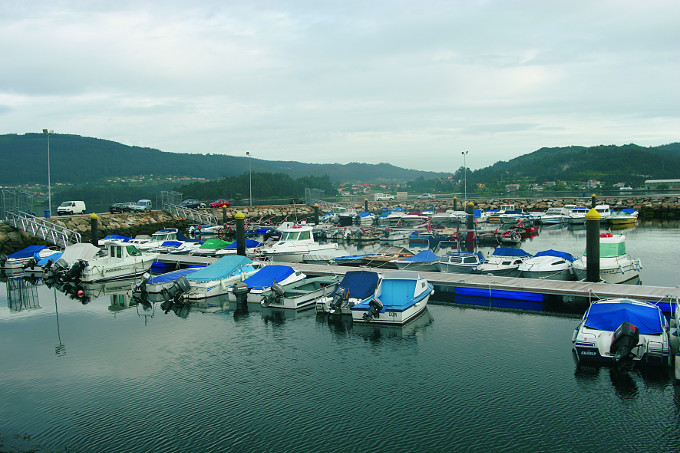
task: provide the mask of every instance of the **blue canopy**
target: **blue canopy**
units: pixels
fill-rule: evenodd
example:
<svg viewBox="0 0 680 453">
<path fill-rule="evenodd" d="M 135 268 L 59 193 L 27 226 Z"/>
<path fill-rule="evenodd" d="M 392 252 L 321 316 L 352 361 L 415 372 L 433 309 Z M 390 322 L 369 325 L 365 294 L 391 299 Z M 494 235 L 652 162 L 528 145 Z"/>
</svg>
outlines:
<svg viewBox="0 0 680 453">
<path fill-rule="evenodd" d="M 148 281 L 148 284 L 155 284 L 166 283 L 174 281 L 180 278 L 180 277 L 184 277 L 199 271 L 200 268 L 185 268 L 162 274 L 151 277 Z"/>
<path fill-rule="evenodd" d="M 380 218 L 384 218 L 390 215 L 391 213 L 391 211 L 386 211 L 382 212 L 379 216 Z"/>
<path fill-rule="evenodd" d="M 413 256 L 406 258 L 401 259 L 398 261 L 405 261 L 423 263 L 438 261 L 439 257 L 432 252 L 433 251 L 429 250 L 423 250 Z"/>
<path fill-rule="evenodd" d="M 652 335 L 662 333 L 664 329 L 660 319 L 663 315 L 658 307 L 650 304 L 642 305 L 634 304 L 629 300 L 623 299 L 617 303 L 595 303 L 589 308 L 586 319 L 585 326 L 594 329 L 605 331 L 614 331 L 624 322 L 629 322 L 638 327 L 640 334 Z"/>
<path fill-rule="evenodd" d="M 553 256 L 565 259 L 566 260 L 571 262 L 575 261 L 575 258 L 570 254 L 566 252 L 557 251 L 552 249 L 547 249 L 549 250 L 541 251 L 539 252 L 534 255 L 534 257 L 545 256 Z"/>
<path fill-rule="evenodd" d="M 112 240 L 116 240 L 124 242 L 127 242 L 131 240 L 131 238 L 123 235 L 113 234 L 109 234 L 103 238 L 103 241 Z"/>
<path fill-rule="evenodd" d="M 632 208 L 624 208 L 620 211 L 623 212 L 627 214 L 632 214 L 636 212 L 636 210 Z"/>
<path fill-rule="evenodd" d="M 53 264 L 55 262 L 62 256 L 63 252 L 56 252 L 52 254 L 37 261 L 37 265 L 40 266 L 45 266 L 49 260 L 52 260 Z"/>
<path fill-rule="evenodd" d="M 245 247 L 248 248 L 254 248 L 260 246 L 262 243 L 258 241 L 250 239 L 245 239 Z M 224 246 L 224 250 L 236 250 L 237 248 L 237 241 L 234 241 L 229 245 L 225 247 Z"/>
<path fill-rule="evenodd" d="M 248 258 L 238 255 L 226 255 L 210 265 L 201 269 L 187 277 L 189 281 L 204 282 L 226 278 L 237 274 L 241 272 L 251 271 L 255 269 L 252 266 L 252 261 Z"/>
<path fill-rule="evenodd" d="M 46 245 L 31 245 L 21 250 L 8 255 L 8 258 L 16 258 L 14 259 L 32 257 L 36 253 L 37 253 L 46 248 Z"/>
<path fill-rule="evenodd" d="M 362 212 L 358 214 L 356 214 L 360 217 L 367 217 L 371 215 L 371 213 L 369 212 Z"/>
<path fill-rule="evenodd" d="M 497 256 L 506 256 L 519 257 L 530 256 L 532 255 L 521 249 L 503 247 L 499 247 L 494 250 L 492 255 Z"/>
<path fill-rule="evenodd" d="M 295 271 L 292 267 L 284 265 L 267 265 L 251 276 L 242 281 L 247 284 L 250 289 L 265 289 L 271 287 L 274 283 L 283 281 L 284 280 L 295 272 Z"/>
<path fill-rule="evenodd" d="M 365 299 L 374 293 L 377 287 L 379 281 L 379 277 L 378 273 L 371 271 L 347 271 L 342 280 L 331 295 L 333 295 L 338 288 L 342 288 L 349 291 L 350 297 L 361 299 Z"/>
<path fill-rule="evenodd" d="M 179 241 L 175 241 L 169 240 L 170 241 L 166 241 L 162 242 L 161 246 L 164 247 L 179 247 L 183 245 L 183 242 Z"/>
</svg>

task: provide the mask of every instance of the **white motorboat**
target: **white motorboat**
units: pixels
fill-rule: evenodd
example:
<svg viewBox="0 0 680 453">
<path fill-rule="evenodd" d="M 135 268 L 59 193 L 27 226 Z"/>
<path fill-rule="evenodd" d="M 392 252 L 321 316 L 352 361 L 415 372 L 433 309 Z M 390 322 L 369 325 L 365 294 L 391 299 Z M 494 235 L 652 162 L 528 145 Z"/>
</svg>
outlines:
<svg viewBox="0 0 680 453">
<path fill-rule="evenodd" d="M 55 281 L 60 280 L 69 281 L 79 278 L 81 271 L 88 262 L 98 256 L 103 257 L 107 254 L 105 251 L 90 243 L 78 243 L 76 244 L 68 245 L 64 250 L 60 258 L 55 261 L 50 268 L 45 270 L 43 274 L 45 279 L 49 281 Z"/>
<path fill-rule="evenodd" d="M 434 292 L 434 287 L 424 278 L 409 272 L 400 272 L 385 273 L 375 294 L 365 299 L 360 303 L 351 307 L 352 320 L 357 323 L 388 324 L 402 325 L 414 319 L 424 311 L 430 297 Z"/>
<path fill-rule="evenodd" d="M 271 289 L 274 284 L 278 284 L 279 287 L 284 288 L 289 284 L 297 282 L 306 278 L 305 274 L 286 265 L 281 265 L 271 264 L 263 267 L 240 282 L 231 286 L 228 290 L 229 301 L 238 303 L 242 302 L 237 298 L 242 294 L 246 294 L 245 302 L 261 304 L 263 298 L 263 294 Z"/>
<path fill-rule="evenodd" d="M 374 294 L 380 281 L 380 276 L 377 272 L 358 270 L 356 271 L 347 271 L 341 281 L 333 292 L 324 297 L 319 298 L 315 304 L 317 313 L 327 313 L 331 316 L 338 315 L 351 315 L 351 307 L 362 302 L 365 299 Z"/>
<path fill-rule="evenodd" d="M 50 256 L 58 252 L 58 250 L 42 245 L 32 245 L 9 255 L 0 255 L 0 268 L 17 270 L 22 268 L 28 264 L 32 260 L 36 262 L 42 259 Z"/>
<path fill-rule="evenodd" d="M 134 246 L 112 242 L 104 245 L 108 255 L 101 257 L 96 257 L 88 261 L 82 270 L 81 279 L 84 282 L 97 282 L 132 277 L 141 275 L 148 271 L 157 257 L 157 253 L 144 253 Z"/>
<path fill-rule="evenodd" d="M 613 226 L 622 226 L 635 225 L 637 221 L 639 213 L 635 209 L 629 208 L 625 208 L 618 211 L 614 211 L 609 218 L 609 223 Z"/>
<path fill-rule="evenodd" d="M 495 275 L 502 276 L 515 277 L 520 276 L 519 265 L 531 257 L 532 255 L 521 249 L 501 247 L 497 247 L 494 251 L 485 261 L 476 267 L 473 272 L 480 274 Z"/>
<path fill-rule="evenodd" d="M 660 366 L 669 366 L 670 360 L 669 324 L 659 306 L 646 302 L 633 299 L 616 298 L 596 301 L 586 310 L 581 321 L 574 331 L 572 338 L 573 347 L 579 360 L 617 364 L 621 368 L 628 369 L 634 364 Z"/>
<path fill-rule="evenodd" d="M 581 206 L 583 207 L 575 207 L 571 209 L 567 222 L 570 224 L 578 225 L 585 224 L 585 217 L 589 210 L 587 207 Z"/>
<path fill-rule="evenodd" d="M 261 306 L 266 307 L 288 309 L 294 310 L 310 308 L 315 304 L 318 299 L 334 292 L 340 280 L 340 275 L 327 275 L 302 279 L 284 286 L 274 283 L 269 290 L 264 292 L 262 296 Z"/>
<path fill-rule="evenodd" d="M 553 207 L 549 208 L 546 212 L 540 215 L 540 222 L 545 225 L 559 224 L 567 222 L 572 210 L 566 207 Z"/>
<path fill-rule="evenodd" d="M 594 209 L 599 213 L 601 217 L 600 221 L 603 222 L 608 222 L 612 214 L 611 207 L 607 204 L 602 204 L 600 205 L 596 205 Z"/>
<path fill-rule="evenodd" d="M 522 277 L 552 280 L 572 280 L 576 278 L 572 267 L 575 259 L 570 253 L 550 249 L 539 252 L 519 265 L 518 269 Z"/>
<path fill-rule="evenodd" d="M 405 270 L 431 272 L 439 271 L 436 265 L 440 258 L 429 249 L 425 249 L 412 256 L 391 261 L 398 269 Z"/>
<path fill-rule="evenodd" d="M 639 277 L 639 272 L 641 268 L 641 263 L 639 259 L 632 259 L 626 252 L 625 237 L 624 235 L 608 233 L 600 233 L 600 279 L 608 283 L 622 283 L 630 281 Z M 585 252 L 584 256 L 574 262 L 573 267 L 575 273 L 578 280 L 582 280 L 586 278 L 587 274 L 587 257 Z"/>
<path fill-rule="evenodd" d="M 484 257 L 481 252 L 454 251 L 442 256 L 436 264 L 436 266 L 440 272 L 457 273 L 472 273 L 476 267 L 484 262 Z"/>
<path fill-rule="evenodd" d="M 186 277 L 189 287 L 183 297 L 190 301 L 197 301 L 228 294 L 229 289 L 236 283 L 244 280 L 257 272 L 251 259 L 238 255 L 225 255 L 213 263 Z"/>
<path fill-rule="evenodd" d="M 302 257 L 313 252 L 324 250 L 337 249 L 338 243 L 326 243 L 324 244 L 314 241 L 312 233 L 314 229 L 308 225 L 295 225 L 291 227 L 282 229 L 282 235 L 278 242 L 268 248 L 262 250 L 261 255 L 263 259 L 275 262 L 302 262 Z"/>
</svg>

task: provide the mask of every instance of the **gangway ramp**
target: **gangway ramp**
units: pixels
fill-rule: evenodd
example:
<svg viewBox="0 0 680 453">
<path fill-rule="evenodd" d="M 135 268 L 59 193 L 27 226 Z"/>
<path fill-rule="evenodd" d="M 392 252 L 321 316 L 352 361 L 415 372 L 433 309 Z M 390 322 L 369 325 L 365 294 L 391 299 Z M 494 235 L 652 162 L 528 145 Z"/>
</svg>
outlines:
<svg viewBox="0 0 680 453">
<path fill-rule="evenodd" d="M 69 245 L 81 242 L 81 234 L 77 232 L 51 222 L 45 219 L 36 217 L 29 213 L 21 211 L 9 211 L 5 213 L 5 221 L 16 228 L 34 236 L 42 239 L 47 242 L 64 248 Z"/>
</svg>

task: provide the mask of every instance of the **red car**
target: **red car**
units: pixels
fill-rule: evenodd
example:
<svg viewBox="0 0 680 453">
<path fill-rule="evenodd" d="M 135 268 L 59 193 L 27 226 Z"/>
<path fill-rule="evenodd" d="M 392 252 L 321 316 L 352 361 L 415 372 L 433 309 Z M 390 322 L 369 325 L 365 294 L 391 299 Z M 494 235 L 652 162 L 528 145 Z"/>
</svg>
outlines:
<svg viewBox="0 0 680 453">
<path fill-rule="evenodd" d="M 223 207 L 228 207 L 230 206 L 230 202 L 228 200 L 220 199 L 209 204 L 209 206 L 212 208 Z"/>
</svg>

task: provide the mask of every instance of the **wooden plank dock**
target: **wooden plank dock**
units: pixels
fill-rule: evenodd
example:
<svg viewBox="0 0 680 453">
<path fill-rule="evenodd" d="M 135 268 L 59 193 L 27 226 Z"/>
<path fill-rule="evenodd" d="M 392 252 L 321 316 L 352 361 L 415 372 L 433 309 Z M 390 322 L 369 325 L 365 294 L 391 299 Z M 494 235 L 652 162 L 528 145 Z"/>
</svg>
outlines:
<svg viewBox="0 0 680 453">
<path fill-rule="evenodd" d="M 596 299 L 626 297 L 643 300 L 655 303 L 661 302 L 670 303 L 680 298 L 680 287 L 664 287 L 637 285 L 598 283 L 577 281 L 564 281 L 509 277 L 492 276 L 477 274 L 445 273 L 439 272 L 419 272 L 423 277 L 436 286 L 453 288 L 457 287 L 470 288 L 493 291 L 509 291 L 531 293 L 537 293 L 546 295 L 591 298 Z M 295 263 L 289 263 L 295 268 L 309 275 L 342 275 L 349 270 L 363 269 L 381 271 L 381 268 L 365 268 L 331 265 Z M 186 255 L 177 255 L 161 254 L 157 260 L 166 263 L 174 263 L 177 268 L 193 265 L 207 265 L 217 260 L 213 257 L 205 257 Z"/>
</svg>

